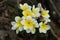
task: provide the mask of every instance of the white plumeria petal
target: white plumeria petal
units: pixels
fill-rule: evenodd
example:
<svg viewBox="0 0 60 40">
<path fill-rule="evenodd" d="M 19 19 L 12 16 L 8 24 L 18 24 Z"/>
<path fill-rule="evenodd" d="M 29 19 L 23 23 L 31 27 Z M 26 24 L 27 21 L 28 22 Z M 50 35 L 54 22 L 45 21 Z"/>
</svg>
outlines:
<svg viewBox="0 0 60 40">
<path fill-rule="evenodd" d="M 35 34 L 36 30 L 34 29 L 34 30 L 30 32 L 33 34 Z"/>
<path fill-rule="evenodd" d="M 36 25 L 37 28 L 39 28 L 38 22 Z"/>
<path fill-rule="evenodd" d="M 31 26 L 30 29 L 31 31 L 33 28 L 33 26 Z"/>
<path fill-rule="evenodd" d="M 42 33 L 47 33 L 47 30 L 43 30 L 39 29 L 39 32 Z"/>
<path fill-rule="evenodd" d="M 48 18 L 44 18 L 46 24 L 47 23 L 52 21 Z"/>
<path fill-rule="evenodd" d="M 25 29 L 23 30 L 32 30 L 33 28 L 34 27 L 26 28 L 26 26 L 22 27 Z"/>
<path fill-rule="evenodd" d="M 17 29 L 16 32 L 17 35 L 19 33 L 19 29 Z"/>
<path fill-rule="evenodd" d="M 39 25 L 40 26 L 44 23 L 42 22 L 40 22 Z"/>
<path fill-rule="evenodd" d="M 22 7 L 22 4 L 20 4 L 20 7 Z"/>
<path fill-rule="evenodd" d="M 41 4 L 42 3 L 38 3 L 38 8 L 41 10 L 39 11 L 43 11 L 44 10 Z"/>
<path fill-rule="evenodd" d="M 47 30 L 39 30 L 40 33 L 47 33 Z"/>
<path fill-rule="evenodd" d="M 38 13 L 37 12 L 36 17 L 40 17 L 40 13 Z"/>
<path fill-rule="evenodd" d="M 33 9 L 35 9 L 35 5 L 33 5 Z"/>
<path fill-rule="evenodd" d="M 24 3 L 24 5 L 29 5 L 26 3 Z"/>
<path fill-rule="evenodd" d="M 38 3 L 38 7 L 40 8 L 41 7 L 41 3 Z"/>
<path fill-rule="evenodd" d="M 23 20 L 27 19 L 23 16 L 22 19 Z"/>
<path fill-rule="evenodd" d="M 30 30 L 26 30 L 27 33 L 30 33 Z"/>
<path fill-rule="evenodd" d="M 50 19 L 46 19 L 47 22 L 51 22 L 51 20 Z"/>
<path fill-rule="evenodd" d="M 20 4 L 20 5 L 21 10 L 23 5 L 29 6 L 28 5 L 27 3 L 26 3 L 22 4 Z"/>
<path fill-rule="evenodd" d="M 24 30 L 27 30 L 25 25 L 24 27 L 23 25 Z"/>
<path fill-rule="evenodd" d="M 24 29 L 21 27 L 18 28 L 20 32 L 21 31 Z"/>
<path fill-rule="evenodd" d="M 19 15 L 18 17 L 17 15 L 15 18 L 16 23 L 18 19 L 20 19 Z"/>
<path fill-rule="evenodd" d="M 29 6 L 30 11 L 31 10 L 31 6 Z"/>
<path fill-rule="evenodd" d="M 46 17 L 44 15 L 44 18 L 48 18 L 51 16 L 49 15 Z"/>
<path fill-rule="evenodd" d="M 33 19 L 31 18 L 33 17 L 29 16 L 25 19 L 29 20 L 27 19 Z"/>
<path fill-rule="evenodd" d="M 21 22 L 22 25 L 24 25 L 25 20 L 23 19 Z"/>
<path fill-rule="evenodd" d="M 13 21 L 12 20 L 11 25 L 15 25 L 16 22 Z"/>
<path fill-rule="evenodd" d="M 35 18 L 34 20 L 32 17 L 32 21 L 37 22 Z"/>
<path fill-rule="evenodd" d="M 50 20 L 46 20 L 46 23 L 50 22 Z"/>
<path fill-rule="evenodd" d="M 50 30 L 50 25 L 47 26 L 49 27 L 45 30 Z"/>
<path fill-rule="evenodd" d="M 17 24 L 15 24 L 15 26 L 14 24 L 12 28 L 10 29 L 15 30 L 16 30 L 17 26 Z"/>
<path fill-rule="evenodd" d="M 43 16 L 44 18 L 49 18 L 51 16 L 49 15 L 46 17 L 47 16 Z"/>
<path fill-rule="evenodd" d="M 39 26 L 37 20 L 33 19 L 34 22 L 36 27 L 38 28 Z"/>
<path fill-rule="evenodd" d="M 39 9 L 39 8 L 36 8 L 37 12 L 41 11 Z"/>
</svg>

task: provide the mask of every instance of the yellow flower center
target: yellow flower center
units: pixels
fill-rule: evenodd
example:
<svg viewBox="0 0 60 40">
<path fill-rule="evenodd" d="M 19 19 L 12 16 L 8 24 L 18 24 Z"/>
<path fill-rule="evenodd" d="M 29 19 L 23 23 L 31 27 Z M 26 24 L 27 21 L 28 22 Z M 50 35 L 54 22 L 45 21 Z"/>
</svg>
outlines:
<svg viewBox="0 0 60 40">
<path fill-rule="evenodd" d="M 22 8 L 22 10 L 27 10 L 28 8 L 28 6 L 27 5 L 23 5 Z"/>
<path fill-rule="evenodd" d="M 41 30 L 45 30 L 48 26 L 45 24 L 43 24 L 40 29 Z"/>
<path fill-rule="evenodd" d="M 22 27 L 22 26 L 21 22 L 20 24 L 21 20 L 22 19 L 18 19 L 17 22 L 18 27 Z"/>
<path fill-rule="evenodd" d="M 34 24 L 32 20 L 26 20 L 25 23 L 26 28 L 29 28 L 33 26 Z"/>
<path fill-rule="evenodd" d="M 36 9 L 32 9 L 32 11 L 35 15 L 37 12 L 37 10 Z"/>
<path fill-rule="evenodd" d="M 48 17 L 47 16 L 49 15 L 47 11 L 43 11 L 41 15 L 44 16 Z"/>
<path fill-rule="evenodd" d="M 31 16 L 32 16 L 32 12 L 29 10 L 25 10 L 27 11 L 23 11 L 23 13 L 24 17 Z"/>
</svg>

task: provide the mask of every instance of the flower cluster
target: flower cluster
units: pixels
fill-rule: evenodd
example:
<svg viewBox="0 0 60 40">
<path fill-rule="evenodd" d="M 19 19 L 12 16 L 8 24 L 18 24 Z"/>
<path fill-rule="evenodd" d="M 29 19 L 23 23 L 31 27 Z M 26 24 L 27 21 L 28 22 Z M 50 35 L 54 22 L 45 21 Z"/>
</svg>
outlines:
<svg viewBox="0 0 60 40">
<path fill-rule="evenodd" d="M 37 29 L 35 28 L 38 28 L 40 33 L 46 33 L 48 29 L 49 31 L 50 27 L 48 23 L 49 22 L 50 22 L 49 16 L 50 18 L 49 14 L 49 10 L 43 9 L 40 3 L 37 5 L 37 8 L 35 5 L 31 6 L 26 3 L 23 4 L 20 4 L 20 8 L 22 11 L 23 16 L 22 17 L 18 16 L 15 17 L 15 21 L 11 22 L 12 26 L 12 30 L 16 30 L 17 35 L 20 31 L 21 31 L 25 30 L 27 33 L 31 33 L 34 34 L 35 33 Z"/>
</svg>

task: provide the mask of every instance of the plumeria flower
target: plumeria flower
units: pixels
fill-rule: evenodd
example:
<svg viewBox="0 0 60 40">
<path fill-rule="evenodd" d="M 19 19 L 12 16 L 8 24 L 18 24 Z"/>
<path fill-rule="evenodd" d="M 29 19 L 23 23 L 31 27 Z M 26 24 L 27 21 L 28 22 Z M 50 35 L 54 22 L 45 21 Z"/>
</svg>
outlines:
<svg viewBox="0 0 60 40">
<path fill-rule="evenodd" d="M 30 33 L 35 34 L 36 30 L 36 28 L 39 28 L 39 26 L 37 22 L 35 20 L 36 25 L 35 23 L 33 28 L 31 29 L 33 30 L 26 30 L 27 33 Z"/>
<path fill-rule="evenodd" d="M 30 31 L 34 29 L 32 28 L 38 28 L 38 22 L 34 19 L 32 17 L 28 16 L 26 19 L 21 21 L 22 25 L 24 25 L 23 29 L 24 27 L 24 31 L 25 29 L 28 33 Z M 29 31 L 27 31 L 28 29 Z"/>
<path fill-rule="evenodd" d="M 32 16 L 32 11 L 28 9 L 29 10 L 26 10 L 22 12 L 23 16 L 23 18 L 25 18 L 29 16 L 31 16 L 32 18 L 33 14 Z"/>
<path fill-rule="evenodd" d="M 39 32 L 42 33 L 47 33 L 47 30 L 51 29 L 50 28 L 50 26 L 45 23 L 41 22 L 40 24 L 39 22 L 40 29 L 39 27 Z"/>
<path fill-rule="evenodd" d="M 21 21 L 22 19 L 18 16 L 15 17 L 15 22 L 11 22 L 12 26 L 12 30 L 16 30 L 17 35 L 19 32 L 20 31 L 24 30 L 23 29 L 23 24 L 22 26 Z"/>
<path fill-rule="evenodd" d="M 20 4 L 20 9 L 24 10 L 22 11 L 29 9 L 31 9 L 31 5 L 30 7 L 27 3 L 22 4 L 24 5 Z"/>
<path fill-rule="evenodd" d="M 49 18 L 50 17 L 49 12 L 49 10 L 44 10 L 41 12 L 41 16 L 45 18 Z"/>
<path fill-rule="evenodd" d="M 39 11 L 40 11 L 38 7 L 36 9 L 34 4 L 32 8 L 33 16 L 34 17 L 39 17 L 40 15 Z"/>
<path fill-rule="evenodd" d="M 40 5 L 42 4 L 40 2 L 38 5 L 38 9 L 39 8 L 41 12 L 41 16 L 45 18 L 49 18 L 50 17 L 49 12 L 49 10 L 42 9 L 44 8 Z"/>
</svg>

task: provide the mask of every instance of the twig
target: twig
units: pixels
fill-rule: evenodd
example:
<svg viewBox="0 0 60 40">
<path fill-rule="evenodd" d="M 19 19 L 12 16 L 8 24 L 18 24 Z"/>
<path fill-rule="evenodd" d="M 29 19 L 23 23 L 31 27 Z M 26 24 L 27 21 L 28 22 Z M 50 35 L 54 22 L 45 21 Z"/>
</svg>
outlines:
<svg viewBox="0 0 60 40">
<path fill-rule="evenodd" d="M 53 35 L 57 38 L 59 37 L 55 34 L 55 33 L 51 27 L 51 31 Z"/>
<path fill-rule="evenodd" d="M 19 2 L 21 1 L 17 0 L 17 6 L 19 6 Z"/>
<path fill-rule="evenodd" d="M 54 37 L 55 36 L 57 38 L 59 37 L 55 34 L 54 30 L 55 28 L 52 21 L 51 27 L 52 26 L 54 27 L 50 29 L 52 30 L 51 31 Z"/>
</svg>

